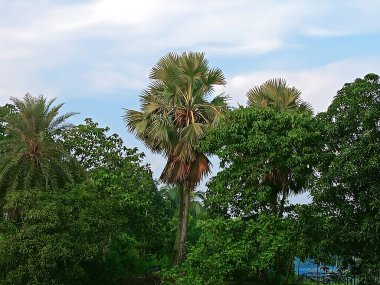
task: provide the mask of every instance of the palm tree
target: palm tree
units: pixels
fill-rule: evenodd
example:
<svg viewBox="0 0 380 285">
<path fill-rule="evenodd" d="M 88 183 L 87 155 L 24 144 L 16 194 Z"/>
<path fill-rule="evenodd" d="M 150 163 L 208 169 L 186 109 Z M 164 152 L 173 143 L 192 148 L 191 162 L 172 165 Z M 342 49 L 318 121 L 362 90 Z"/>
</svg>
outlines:
<svg viewBox="0 0 380 285">
<path fill-rule="evenodd" d="M 64 122 L 75 113 L 58 114 L 63 104 L 52 106 L 55 99 L 49 101 L 41 95 L 37 97 L 27 94 L 21 99 L 15 98 L 11 98 L 16 111 L 5 117 L 5 136 L 1 143 L 1 149 L 5 151 L 1 153 L 0 170 L 0 189 L 7 190 L 11 190 L 24 189 L 38 187 L 49 190 L 62 186 L 67 182 L 72 182 L 74 179 L 74 173 L 70 168 L 72 165 L 72 159 L 64 149 L 61 144 L 56 141 L 56 137 L 59 132 L 65 130 L 69 125 Z"/>
<path fill-rule="evenodd" d="M 196 191 L 192 191 L 190 196 L 190 200 L 189 215 L 193 217 L 193 218 L 197 218 L 201 217 L 204 213 L 205 209 L 203 203 L 205 199 L 205 192 L 203 192 L 198 190 Z M 174 186 L 166 186 L 161 188 L 160 191 L 165 198 L 169 201 L 171 205 L 174 210 L 173 216 L 177 219 L 179 203 L 180 200 L 178 187 L 176 185 Z"/>
<path fill-rule="evenodd" d="M 304 112 L 312 114 L 313 110 L 310 104 L 302 100 L 300 90 L 294 87 L 290 87 L 284 79 L 279 78 L 275 79 L 271 79 L 259 86 L 252 87 L 247 93 L 248 103 L 248 107 L 259 108 L 270 108 L 278 112 Z M 269 171 L 266 176 L 262 178 L 262 183 L 267 184 L 271 187 L 271 207 L 272 211 L 282 217 L 285 201 L 291 193 L 297 194 L 300 192 L 290 189 L 290 181 L 292 173 L 290 169 L 282 165 L 278 165 Z M 281 197 L 279 201 L 278 200 L 279 194 Z"/>
<path fill-rule="evenodd" d="M 226 108 L 226 96 L 222 95 L 217 96 L 211 101 L 207 100 L 214 90 L 214 85 L 225 85 L 225 80 L 222 71 L 217 68 L 209 68 L 208 63 L 203 54 L 190 52 L 179 55 L 171 53 L 161 58 L 151 71 L 150 75 L 151 83 L 141 94 L 141 111 L 127 110 L 124 118 L 129 131 L 133 133 L 146 144 L 146 146 L 154 152 L 163 154 L 168 159 L 160 178 L 162 182 L 178 186 L 180 199 L 179 208 L 179 221 L 177 239 L 174 249 L 176 257 L 174 262 L 178 264 L 184 260 L 190 197 L 190 193 L 200 181 L 210 170 L 210 162 L 206 155 L 196 148 L 203 136 L 206 129 L 216 125 Z"/>
<path fill-rule="evenodd" d="M 296 110 L 300 112 L 308 112 L 312 113 L 312 108 L 310 104 L 306 102 L 301 99 L 301 91 L 294 87 L 289 87 L 285 79 L 278 78 L 276 79 L 271 79 L 259 86 L 256 86 L 250 89 L 247 93 L 248 102 L 248 106 L 253 107 L 258 107 L 260 108 L 269 107 L 279 112 L 285 112 L 293 110 Z"/>
</svg>

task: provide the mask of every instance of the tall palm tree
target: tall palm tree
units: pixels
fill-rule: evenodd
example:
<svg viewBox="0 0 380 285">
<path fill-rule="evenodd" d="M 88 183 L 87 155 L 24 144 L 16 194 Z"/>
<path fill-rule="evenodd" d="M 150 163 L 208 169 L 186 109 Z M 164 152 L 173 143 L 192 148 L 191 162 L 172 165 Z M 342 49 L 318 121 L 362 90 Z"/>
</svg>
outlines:
<svg viewBox="0 0 380 285">
<path fill-rule="evenodd" d="M 301 91 L 294 87 L 289 87 L 285 79 L 277 78 L 275 79 L 271 79 L 259 86 L 256 86 L 250 89 L 247 93 L 248 102 L 248 106 L 253 107 L 258 107 L 260 108 L 269 107 L 279 112 L 284 112 L 292 110 L 296 110 L 302 112 L 308 112 L 312 113 L 312 108 L 310 104 L 306 102 L 301 99 Z"/>
<path fill-rule="evenodd" d="M 227 106 L 226 97 L 222 94 L 209 101 L 208 97 L 212 94 L 215 85 L 225 85 L 225 80 L 222 71 L 217 68 L 210 68 L 207 61 L 202 53 L 189 52 L 178 55 L 174 53 L 170 53 L 160 59 L 150 72 L 151 84 L 140 94 L 141 104 L 141 111 L 127 110 L 124 118 L 128 129 L 140 139 L 154 152 L 163 154 L 168 159 L 160 178 L 163 182 L 179 186 L 179 220 L 177 240 L 174 249 L 176 257 L 174 262 L 178 264 L 183 261 L 185 254 L 185 246 L 190 198 L 190 193 L 200 181 L 210 170 L 210 162 L 206 155 L 196 148 L 206 129 L 217 124 Z"/>
<path fill-rule="evenodd" d="M 69 126 L 64 121 L 76 113 L 58 114 L 63 104 L 52 106 L 56 99 L 48 100 L 41 95 L 36 98 L 27 93 L 22 100 L 15 98 L 10 98 L 15 108 L 15 112 L 5 117 L 5 136 L 1 143 L 1 149 L 5 151 L 1 153 L 0 170 L 0 189 L 7 190 L 13 190 L 40 187 L 44 189 L 51 190 L 56 187 L 61 187 L 67 182 L 73 181 L 74 177 L 74 173 L 70 168 L 72 160 L 68 153 L 64 149 L 55 139 L 58 133 Z"/>
<path fill-rule="evenodd" d="M 312 106 L 308 102 L 301 100 L 301 91 L 294 87 L 290 87 L 287 83 L 285 79 L 278 78 L 274 79 L 271 79 L 258 86 L 253 87 L 247 92 L 248 104 L 249 107 L 260 108 L 270 108 L 278 112 L 287 112 L 291 111 L 304 113 L 303 112 L 312 114 L 313 112 Z M 272 189 L 271 198 L 271 207 L 273 212 L 281 216 L 282 216 L 285 201 L 291 193 L 297 194 L 298 192 L 290 188 L 290 181 L 292 173 L 290 169 L 282 165 L 278 165 L 269 171 L 265 177 L 263 177 L 262 182 L 269 185 Z"/>
</svg>

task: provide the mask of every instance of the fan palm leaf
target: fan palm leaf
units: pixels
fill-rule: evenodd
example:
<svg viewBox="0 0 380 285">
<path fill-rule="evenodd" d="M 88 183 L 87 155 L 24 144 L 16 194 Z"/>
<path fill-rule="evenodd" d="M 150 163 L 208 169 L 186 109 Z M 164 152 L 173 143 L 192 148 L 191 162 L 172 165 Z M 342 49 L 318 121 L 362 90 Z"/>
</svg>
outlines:
<svg viewBox="0 0 380 285">
<path fill-rule="evenodd" d="M 223 95 L 216 96 L 211 102 L 207 99 L 211 94 L 215 85 L 225 85 L 225 77 L 219 68 L 209 68 L 208 63 L 203 54 L 190 52 L 179 55 L 170 53 L 160 59 L 150 72 L 151 83 L 140 95 L 141 111 L 127 110 L 124 119 L 128 129 L 144 142 L 146 146 L 155 152 L 162 153 L 169 160 L 161 176 L 163 181 L 169 183 L 179 182 L 185 184 L 192 188 L 200 181 L 194 182 L 194 178 L 191 182 L 184 180 L 193 175 L 178 172 L 189 171 L 194 163 L 211 163 L 207 160 L 200 160 L 194 155 L 196 146 L 207 128 L 214 125 L 222 116 L 227 107 L 226 101 L 228 97 Z M 201 167 L 207 174 L 209 167 Z"/>
<path fill-rule="evenodd" d="M 250 89 L 247 93 L 248 102 L 248 106 L 261 108 L 268 107 L 280 112 L 284 112 L 292 110 L 296 110 L 302 112 L 308 112 L 312 113 L 312 108 L 310 104 L 306 102 L 301 99 L 301 91 L 294 87 L 289 87 L 285 80 L 280 78 L 275 79 L 271 79 L 259 86 L 256 86 Z"/>
</svg>

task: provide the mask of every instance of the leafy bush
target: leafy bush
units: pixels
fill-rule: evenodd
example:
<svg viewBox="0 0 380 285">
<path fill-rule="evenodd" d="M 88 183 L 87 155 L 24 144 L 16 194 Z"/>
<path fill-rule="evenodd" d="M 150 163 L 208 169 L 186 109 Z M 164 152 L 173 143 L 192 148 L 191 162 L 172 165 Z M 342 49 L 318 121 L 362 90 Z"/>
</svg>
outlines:
<svg viewBox="0 0 380 285">
<path fill-rule="evenodd" d="M 191 285 L 220 285 L 226 280 L 267 280 L 271 279 L 269 272 L 275 272 L 271 281 L 275 283 L 274 279 L 281 275 L 286 276 L 286 266 L 292 258 L 291 254 L 292 246 L 292 221 L 289 219 L 282 219 L 273 215 L 261 215 L 258 220 L 251 220 L 245 221 L 239 218 L 235 219 L 219 219 L 205 221 L 202 225 L 202 233 L 199 241 L 190 251 L 185 262 L 182 267 L 177 268 L 165 273 L 165 277 L 167 284 Z"/>
<path fill-rule="evenodd" d="M 147 260 L 167 253 L 167 234 L 170 215 L 165 213 L 166 203 L 160 195 L 150 174 L 145 168 L 139 165 L 139 160 L 129 156 L 124 162 L 123 167 L 112 171 L 97 169 L 88 182 L 56 191 L 48 191 L 37 189 L 9 192 L 6 197 L 4 210 L 6 214 L 0 222 L 0 284 L 119 284 L 126 275 L 142 273 L 146 268 Z"/>
</svg>

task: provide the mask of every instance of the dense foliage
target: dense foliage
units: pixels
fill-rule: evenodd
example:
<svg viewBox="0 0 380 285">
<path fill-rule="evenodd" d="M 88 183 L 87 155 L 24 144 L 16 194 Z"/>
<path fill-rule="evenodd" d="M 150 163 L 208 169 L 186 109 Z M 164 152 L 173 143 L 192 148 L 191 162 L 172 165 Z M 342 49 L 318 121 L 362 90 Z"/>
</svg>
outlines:
<svg viewBox="0 0 380 285">
<path fill-rule="evenodd" d="M 167 159 L 167 164 L 161 179 L 169 183 L 158 189 L 148 165 L 143 164 L 144 154 L 125 145 L 118 134 L 109 134 L 109 127 L 101 127 L 91 118 L 76 126 L 66 122 L 75 113 L 59 114 L 62 104 L 54 105 L 56 99 L 48 100 L 43 96 L 25 95 L 23 99 L 12 98 L 11 103 L 0 107 L 0 284 L 151 284 L 156 283 L 186 285 L 218 285 L 228 283 L 258 282 L 266 284 L 287 284 L 295 280 L 294 258 L 311 258 L 319 265 L 339 264 L 349 276 L 357 276 L 360 285 L 380 284 L 380 80 L 378 75 L 370 74 L 344 85 L 326 111 L 313 116 L 310 106 L 300 99 L 300 90 L 288 86 L 284 80 L 271 80 L 247 92 L 249 106 L 228 110 L 223 95 L 209 102 L 204 98 L 212 92 L 212 85 L 225 83 L 219 69 L 209 69 L 203 54 L 191 53 L 179 56 L 171 54 L 161 60 L 151 72 L 152 83 L 142 94 L 143 104 L 141 112 L 128 111 L 126 121 L 129 128 L 153 150 L 163 152 Z M 208 170 L 210 153 L 220 158 L 220 171 L 208 181 L 206 193 L 196 191 L 195 186 Z M 293 205 L 290 196 L 307 191 L 313 200 L 307 205 Z M 169 264 L 174 255 L 176 266 Z"/>
<path fill-rule="evenodd" d="M 351 83 L 345 84 L 337 94 L 326 112 L 318 114 L 317 119 L 323 139 L 321 149 L 318 156 L 319 160 L 313 191 L 314 202 L 321 213 L 330 218 L 329 239 L 332 243 L 332 252 L 343 257 L 349 262 L 359 267 L 362 274 L 380 267 L 380 193 L 379 189 L 380 177 L 380 87 L 379 75 L 369 74 L 362 79 L 357 79 Z"/>
<path fill-rule="evenodd" d="M 89 182 L 51 193 L 37 189 L 16 191 L 7 196 L 6 208 L 22 207 L 22 212 L 17 219 L 5 219 L 1 224 L 3 234 L 0 239 L 0 275 L 6 284 L 115 284 L 127 275 L 143 273 L 148 259 L 157 258 L 166 252 L 162 249 L 167 239 L 167 224 L 170 217 L 165 211 L 165 204 L 149 175 L 131 162 L 125 162 L 125 166 L 117 172 L 111 173 L 100 172 Z"/>
<path fill-rule="evenodd" d="M 24 176 L 20 176 L 21 181 L 13 191 L 3 191 L 2 210 L 0 221 L 0 284 L 120 284 L 130 275 L 145 274 L 150 262 L 155 262 L 167 256 L 171 239 L 169 221 L 173 217 L 169 203 L 158 190 L 148 167 L 142 164 L 143 155 L 135 149 L 129 149 L 124 146 L 120 137 L 115 134 L 110 136 L 106 134 L 108 128 L 101 128 L 89 118 L 84 125 L 73 126 L 63 132 L 59 131 L 47 138 L 63 153 L 61 160 L 63 167 L 73 167 L 71 161 L 76 159 L 86 172 L 81 171 L 86 179 L 72 183 L 51 188 L 49 184 L 36 187 L 30 184 L 21 183 Z M 10 139 L 11 135 L 9 131 L 12 126 L 10 118 L 5 118 L 5 140 Z M 28 95 L 27 100 L 38 100 L 45 102 L 43 97 L 34 98 Z M 40 126 L 40 132 L 48 132 L 48 127 Z M 43 110 L 31 107 L 32 111 L 37 114 Z M 35 178 L 39 179 L 44 173 L 37 172 Z M 9 155 L 8 148 L 4 148 L 4 156 Z M 3 190 L 11 189 L 4 183 Z M 16 112 L 17 117 L 22 114 Z"/>
<path fill-rule="evenodd" d="M 203 150 L 218 155 L 221 161 L 221 170 L 208 184 L 206 207 L 213 220 L 206 220 L 203 224 L 199 241 L 192 249 L 183 267 L 170 273 L 167 280 L 180 284 L 219 284 L 228 280 L 263 280 L 271 284 L 287 284 L 292 276 L 294 256 L 303 258 L 312 257 L 317 264 L 330 264 L 333 258 L 338 258 L 342 267 L 347 269 L 352 276 L 359 275 L 361 284 L 374 284 L 379 281 L 379 195 L 378 190 L 380 121 L 379 79 L 377 75 L 369 74 L 365 78 L 346 85 L 339 91 L 328 111 L 312 117 L 310 112 L 299 112 L 273 108 L 269 105 L 232 110 L 218 127 L 209 131 L 201 146 Z M 311 204 L 296 207 L 287 203 L 289 193 L 298 193 L 310 189 L 314 200 Z"/>
<path fill-rule="evenodd" d="M 289 265 L 293 264 L 292 248 L 294 245 L 292 238 L 293 223 L 292 219 L 283 219 L 271 214 L 267 215 L 263 214 L 257 220 L 231 219 L 216 218 L 207 220 L 201 224 L 202 229 L 202 233 L 198 242 L 191 250 L 182 268 L 177 272 L 172 272 L 167 278 L 168 283 L 175 280 L 176 284 L 190 284 L 199 285 L 203 284 L 212 285 L 223 284 L 223 280 L 265 280 L 274 284 L 279 281 L 284 281 Z M 181 274 L 184 270 L 185 274 Z"/>
<path fill-rule="evenodd" d="M 123 157 L 135 154 L 136 150 L 134 149 L 129 149 L 123 144 L 123 140 L 116 134 L 108 135 L 109 129 L 108 127 L 103 128 L 98 126 L 98 123 L 94 122 L 91 118 L 86 118 L 84 124 L 77 125 L 65 131 L 60 133 L 62 139 L 62 143 L 69 153 L 81 164 L 83 168 L 89 171 L 102 167 L 108 169 L 114 169 L 121 166 Z"/>
<path fill-rule="evenodd" d="M 317 135 L 312 118 L 309 113 L 288 112 L 281 113 L 268 108 L 263 109 L 251 108 L 240 108 L 229 113 L 225 121 L 220 124 L 218 128 L 211 130 L 202 146 L 207 151 L 216 154 L 221 160 L 221 171 L 208 182 L 207 205 L 212 213 L 226 217 L 238 217 L 253 218 L 264 212 L 276 214 L 281 217 L 283 215 L 289 194 L 299 193 L 305 190 L 306 183 L 312 171 L 311 163 L 313 159 L 314 151 L 313 146 L 317 139 Z"/>
</svg>

